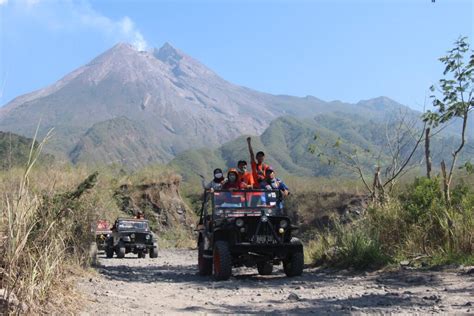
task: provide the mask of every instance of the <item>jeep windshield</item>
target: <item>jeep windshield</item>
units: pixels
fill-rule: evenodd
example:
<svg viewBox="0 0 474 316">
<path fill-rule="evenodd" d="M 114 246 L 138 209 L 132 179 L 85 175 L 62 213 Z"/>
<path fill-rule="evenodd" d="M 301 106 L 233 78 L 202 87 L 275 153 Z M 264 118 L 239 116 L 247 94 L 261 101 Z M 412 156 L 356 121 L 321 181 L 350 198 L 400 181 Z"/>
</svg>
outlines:
<svg viewBox="0 0 474 316">
<path fill-rule="evenodd" d="M 226 213 L 244 213 L 249 215 L 251 213 L 261 214 L 262 209 L 267 213 L 276 213 L 281 211 L 280 204 L 280 196 L 278 191 L 250 191 L 215 191 L 213 195 L 214 209 L 219 213 L 225 212 Z"/>
<path fill-rule="evenodd" d="M 149 229 L 148 222 L 144 221 L 136 221 L 128 220 L 130 221 L 124 220 L 120 221 L 118 221 L 117 226 L 118 230 L 124 231 L 125 230 L 147 230 Z"/>
</svg>

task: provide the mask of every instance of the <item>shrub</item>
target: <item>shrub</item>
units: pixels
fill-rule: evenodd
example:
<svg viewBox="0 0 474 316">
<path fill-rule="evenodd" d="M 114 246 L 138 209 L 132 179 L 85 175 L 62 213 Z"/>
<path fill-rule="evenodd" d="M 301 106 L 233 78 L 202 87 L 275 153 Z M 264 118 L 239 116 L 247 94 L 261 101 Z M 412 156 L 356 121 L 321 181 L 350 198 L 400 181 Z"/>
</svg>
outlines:
<svg viewBox="0 0 474 316">
<path fill-rule="evenodd" d="M 316 240 L 309 243 L 309 255 L 315 264 L 332 266 L 340 268 L 347 268 L 351 267 L 357 269 L 375 269 L 381 267 L 390 262 L 390 257 L 385 254 L 377 237 L 372 235 L 369 229 L 362 223 L 343 226 L 339 223 L 333 231 L 329 231 L 318 235 Z"/>
<path fill-rule="evenodd" d="M 416 178 L 413 184 L 408 186 L 406 192 L 400 195 L 400 200 L 405 211 L 405 220 L 407 223 L 414 224 L 424 221 L 433 211 L 435 209 L 443 208 L 444 204 L 441 190 L 439 180 L 438 178 L 430 179 L 422 177 L 423 178 Z"/>
<path fill-rule="evenodd" d="M 309 243 L 311 256 L 315 263 L 341 267 L 352 267 L 362 269 L 381 266 L 391 261 L 419 257 L 429 257 L 432 264 L 451 263 L 469 263 L 474 261 L 474 194 L 470 187 L 461 183 L 453 189 L 451 203 L 449 207 L 444 202 L 438 179 L 417 178 L 398 198 L 393 198 L 382 206 L 373 206 L 368 208 L 365 217 L 354 223 L 346 226 L 338 225 L 333 229 L 316 235 L 313 241 Z"/>
</svg>

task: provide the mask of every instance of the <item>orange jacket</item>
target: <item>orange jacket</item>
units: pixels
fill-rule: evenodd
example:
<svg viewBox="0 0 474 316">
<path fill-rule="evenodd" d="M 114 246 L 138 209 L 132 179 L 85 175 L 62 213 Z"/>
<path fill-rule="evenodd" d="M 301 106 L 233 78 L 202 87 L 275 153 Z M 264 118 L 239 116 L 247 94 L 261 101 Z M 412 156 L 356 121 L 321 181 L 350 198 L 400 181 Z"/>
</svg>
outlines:
<svg viewBox="0 0 474 316">
<path fill-rule="evenodd" d="M 252 162 L 251 164 L 252 168 L 252 172 L 254 179 L 254 186 L 255 188 L 259 188 L 260 181 L 261 182 L 265 180 L 265 173 L 266 171 L 269 167 L 270 166 L 264 163 L 260 164 L 255 163 L 257 162 Z"/>
<path fill-rule="evenodd" d="M 241 173 L 239 172 L 240 181 L 247 185 L 248 186 L 254 186 L 255 184 L 253 173 L 247 171 L 243 173 Z"/>
</svg>

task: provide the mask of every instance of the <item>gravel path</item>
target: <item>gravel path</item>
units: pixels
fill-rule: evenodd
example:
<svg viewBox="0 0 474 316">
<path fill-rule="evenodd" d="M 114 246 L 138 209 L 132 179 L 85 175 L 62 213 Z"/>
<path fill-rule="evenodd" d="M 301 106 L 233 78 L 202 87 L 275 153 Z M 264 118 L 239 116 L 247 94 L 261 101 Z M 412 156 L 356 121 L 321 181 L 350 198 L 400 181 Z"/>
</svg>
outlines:
<svg viewBox="0 0 474 316">
<path fill-rule="evenodd" d="M 330 314 L 391 313 L 396 314 L 419 313 L 439 313 L 474 314 L 474 269 L 465 268 L 452 272 L 403 270 L 389 273 L 369 273 L 357 274 L 341 271 L 337 272 L 315 269 L 306 269 L 301 277 L 286 278 L 279 266 L 272 276 L 259 276 L 255 269 L 244 268 L 234 269 L 234 276 L 229 281 L 215 282 L 209 278 L 197 275 L 197 251 L 189 250 L 162 250 L 157 259 L 139 259 L 130 254 L 124 259 L 107 259 L 100 255 L 100 266 L 96 277 L 79 281 L 78 286 L 88 299 L 84 305 L 83 314 L 138 314 L 235 313 Z"/>
</svg>

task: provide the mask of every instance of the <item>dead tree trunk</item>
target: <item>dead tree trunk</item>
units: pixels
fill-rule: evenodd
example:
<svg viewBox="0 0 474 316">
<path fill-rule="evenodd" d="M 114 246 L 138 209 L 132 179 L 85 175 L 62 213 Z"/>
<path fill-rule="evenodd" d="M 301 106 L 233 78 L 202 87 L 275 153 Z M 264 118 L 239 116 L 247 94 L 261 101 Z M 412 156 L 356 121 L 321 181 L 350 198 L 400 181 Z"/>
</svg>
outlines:
<svg viewBox="0 0 474 316">
<path fill-rule="evenodd" d="M 372 198 L 373 202 L 379 203 L 383 204 L 385 195 L 384 188 L 380 180 L 380 166 L 378 166 L 374 174 L 373 186 L 372 193 L 373 191 Z"/>
<path fill-rule="evenodd" d="M 448 178 L 446 171 L 446 165 L 444 160 L 442 160 L 441 163 L 441 168 L 443 179 L 443 191 L 446 204 L 449 205 L 450 201 L 449 179 Z"/>
<path fill-rule="evenodd" d="M 430 153 L 430 129 L 428 126 L 425 131 L 425 156 L 426 164 L 427 178 L 430 179 L 431 177 L 432 163 Z"/>
</svg>

